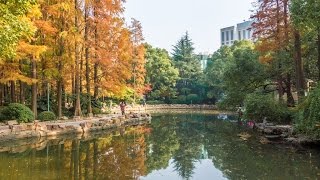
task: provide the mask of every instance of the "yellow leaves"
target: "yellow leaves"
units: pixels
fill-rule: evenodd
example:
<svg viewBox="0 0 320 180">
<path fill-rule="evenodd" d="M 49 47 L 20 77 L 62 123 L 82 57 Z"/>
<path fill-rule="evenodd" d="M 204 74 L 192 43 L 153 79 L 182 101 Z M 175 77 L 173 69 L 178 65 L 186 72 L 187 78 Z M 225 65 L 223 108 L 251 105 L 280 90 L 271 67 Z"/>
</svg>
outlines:
<svg viewBox="0 0 320 180">
<path fill-rule="evenodd" d="M 32 37 L 36 31 L 37 30 L 36 28 L 31 21 L 30 18 L 29 18 L 25 16 L 20 16 L 19 19 L 19 21 L 23 22 L 26 26 L 25 25 L 26 29 L 22 32 L 22 37 L 28 39 L 28 40 L 32 38 Z"/>
<path fill-rule="evenodd" d="M 48 14 L 50 14 L 56 17 L 63 16 L 67 15 L 67 12 L 71 12 L 72 11 L 70 3 L 64 2 L 60 2 L 62 3 L 53 4 L 55 5 L 50 5 L 50 6 L 46 8 Z"/>
<path fill-rule="evenodd" d="M 58 5 L 60 6 L 58 6 L 60 11 L 62 11 L 67 12 L 71 10 L 70 5 L 71 4 L 63 2 Z"/>
<path fill-rule="evenodd" d="M 37 60 L 39 59 L 41 54 L 45 52 L 47 49 L 47 47 L 46 46 L 32 45 L 27 43 L 23 41 L 20 41 L 17 49 L 18 51 L 18 59 L 19 57 L 21 58 L 29 56 L 36 59 Z"/>
<path fill-rule="evenodd" d="M 68 32 L 67 31 L 63 31 L 59 33 L 59 37 L 64 38 L 66 38 L 68 36 Z"/>
<path fill-rule="evenodd" d="M 42 17 L 42 13 L 41 12 L 38 4 L 34 5 L 33 4 L 27 14 L 27 17 L 31 19 L 37 19 L 41 17 Z"/>
<path fill-rule="evenodd" d="M 36 82 L 36 80 L 31 78 L 29 78 L 21 74 L 21 72 L 17 63 L 10 63 L 6 62 L 8 63 L 1 63 L 0 66 L 0 73 L 1 71 L 0 78 L 0 83 L 5 83 L 11 81 L 15 81 L 19 80 L 26 83 L 30 85 L 34 82 Z"/>
</svg>

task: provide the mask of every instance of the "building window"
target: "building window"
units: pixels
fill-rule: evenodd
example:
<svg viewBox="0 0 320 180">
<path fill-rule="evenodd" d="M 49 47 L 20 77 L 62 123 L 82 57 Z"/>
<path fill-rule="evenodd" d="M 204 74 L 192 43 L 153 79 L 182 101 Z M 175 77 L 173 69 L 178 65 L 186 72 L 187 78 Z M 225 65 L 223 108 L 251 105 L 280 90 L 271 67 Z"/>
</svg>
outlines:
<svg viewBox="0 0 320 180">
<path fill-rule="evenodd" d="M 234 39 L 234 31 L 232 30 L 230 31 L 231 41 L 235 40 Z"/>
<path fill-rule="evenodd" d="M 241 40 L 241 31 L 238 31 L 238 39 Z"/>
<path fill-rule="evenodd" d="M 229 31 L 226 31 L 226 41 L 229 41 Z"/>
<path fill-rule="evenodd" d="M 251 30 L 248 30 L 248 39 L 252 38 L 251 37 Z"/>
<path fill-rule="evenodd" d="M 243 39 L 246 39 L 246 30 L 243 30 Z"/>
<path fill-rule="evenodd" d="M 223 42 L 222 45 L 225 45 Z"/>
<path fill-rule="evenodd" d="M 227 45 L 229 45 L 229 42 L 226 42 Z"/>
<path fill-rule="evenodd" d="M 225 40 L 224 36 L 224 32 L 221 32 L 221 39 L 223 43 Z"/>
</svg>

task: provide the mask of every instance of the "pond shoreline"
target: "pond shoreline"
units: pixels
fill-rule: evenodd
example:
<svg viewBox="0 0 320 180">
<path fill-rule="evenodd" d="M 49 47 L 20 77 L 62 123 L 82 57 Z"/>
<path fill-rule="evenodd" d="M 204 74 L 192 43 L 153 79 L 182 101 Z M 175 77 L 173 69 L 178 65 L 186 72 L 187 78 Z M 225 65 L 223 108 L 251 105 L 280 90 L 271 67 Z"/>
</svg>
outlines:
<svg viewBox="0 0 320 180">
<path fill-rule="evenodd" d="M 299 146 L 320 146 L 320 141 L 319 139 L 315 139 L 311 137 L 307 136 L 303 134 L 296 134 L 294 131 L 294 127 L 291 125 L 275 125 L 272 123 L 255 123 L 253 129 L 259 133 L 260 138 L 260 142 L 263 144 L 289 144 Z"/>
<path fill-rule="evenodd" d="M 129 112 L 133 112 L 137 113 L 154 111 L 163 110 L 206 110 L 211 111 L 213 110 L 218 111 L 218 110 L 217 106 L 213 105 L 205 105 L 195 104 L 191 105 L 183 104 L 167 104 L 151 105 L 148 104 L 144 105 L 127 105 L 126 107 L 126 111 Z M 115 106 L 111 108 L 111 113 L 121 113 L 119 106 Z"/>
<path fill-rule="evenodd" d="M 106 116 L 95 117 L 91 118 L 85 118 L 73 120 L 62 120 L 42 122 L 37 121 L 37 120 L 33 123 L 24 123 L 18 124 L 17 121 L 8 121 L 6 125 L 0 126 L 0 142 L 12 141 L 17 140 L 24 139 L 29 139 L 47 137 L 58 137 L 64 135 L 76 134 L 81 135 L 98 131 L 106 131 L 122 127 L 133 126 L 150 123 L 151 122 L 151 118 L 150 114 L 144 113 L 139 114 L 135 113 L 130 114 L 126 114 L 125 116 L 114 114 Z"/>
</svg>

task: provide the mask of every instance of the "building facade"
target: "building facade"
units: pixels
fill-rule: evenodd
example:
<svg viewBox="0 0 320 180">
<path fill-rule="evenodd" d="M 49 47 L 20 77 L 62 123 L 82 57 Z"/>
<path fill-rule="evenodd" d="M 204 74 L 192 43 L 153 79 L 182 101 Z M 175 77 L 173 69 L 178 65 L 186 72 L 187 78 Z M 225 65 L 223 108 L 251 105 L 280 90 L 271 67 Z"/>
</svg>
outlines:
<svg viewBox="0 0 320 180">
<path fill-rule="evenodd" d="M 228 45 L 226 46 L 230 46 L 233 45 L 234 41 L 247 40 L 253 41 L 252 35 L 253 35 L 252 25 L 253 21 L 244 21 L 246 22 L 239 23 L 235 26 L 232 26 L 224 28 L 223 27 L 220 31 L 221 41 L 221 46 Z"/>
</svg>

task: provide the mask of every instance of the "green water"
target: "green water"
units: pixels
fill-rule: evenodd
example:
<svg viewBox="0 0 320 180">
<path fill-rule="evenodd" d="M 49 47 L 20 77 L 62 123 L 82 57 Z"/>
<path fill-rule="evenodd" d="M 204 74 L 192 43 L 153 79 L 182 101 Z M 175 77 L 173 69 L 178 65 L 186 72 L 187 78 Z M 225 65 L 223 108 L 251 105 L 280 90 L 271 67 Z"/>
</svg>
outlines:
<svg viewBox="0 0 320 180">
<path fill-rule="evenodd" d="M 146 180 L 193 179 L 203 180 L 208 179 L 271 179 L 287 180 L 302 179 L 320 179 L 320 149 L 298 148 L 281 144 L 261 144 L 258 137 L 251 131 L 238 126 L 227 120 L 219 120 L 216 115 L 202 114 L 158 114 L 153 117 L 151 125 L 123 129 L 112 132 L 94 135 L 86 135 L 82 137 L 67 136 L 59 139 L 50 140 L 46 139 L 12 142 L 0 145 L 0 179 L 8 180 L 15 179 L 103 179 L 117 180 L 138 179 Z M 254 135 L 245 142 L 236 135 L 242 132 L 247 132 Z"/>
</svg>

